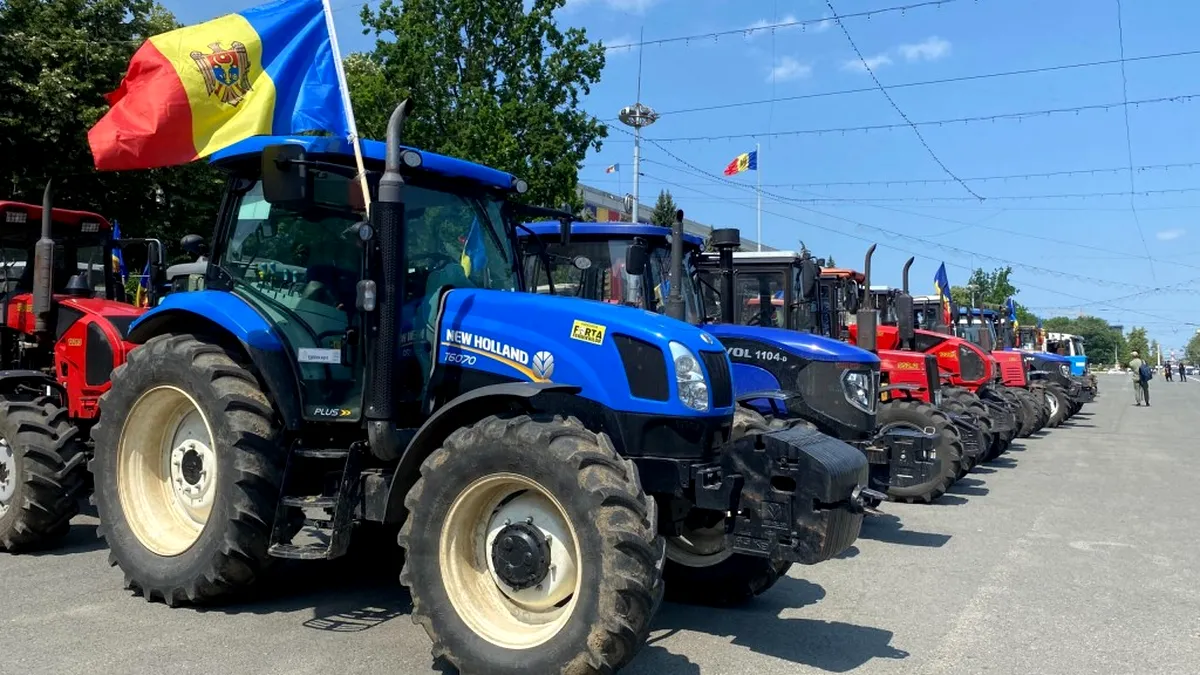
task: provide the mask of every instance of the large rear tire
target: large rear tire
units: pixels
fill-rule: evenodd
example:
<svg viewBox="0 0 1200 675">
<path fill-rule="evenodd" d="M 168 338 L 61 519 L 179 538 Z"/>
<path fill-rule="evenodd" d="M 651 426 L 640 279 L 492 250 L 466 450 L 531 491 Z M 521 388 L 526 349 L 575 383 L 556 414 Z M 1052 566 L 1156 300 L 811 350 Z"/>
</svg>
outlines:
<svg viewBox="0 0 1200 675">
<path fill-rule="evenodd" d="M 877 416 L 877 425 L 880 431 L 890 428 L 906 428 L 920 431 L 931 429 L 936 433 L 935 460 L 936 464 L 930 480 L 911 486 L 889 486 L 887 492 L 892 501 L 931 503 L 943 495 L 959 476 L 963 450 L 957 429 L 946 414 L 935 407 L 921 401 L 896 399 L 880 405 Z"/>
<path fill-rule="evenodd" d="M 630 661 L 645 641 L 662 593 L 663 540 L 657 536 L 655 502 L 643 492 L 635 465 L 617 454 L 607 436 L 589 431 L 576 419 L 522 416 L 489 418 L 455 431 L 421 464 L 421 476 L 404 500 L 409 513 L 398 540 L 407 558 L 400 579 L 412 594 L 412 619 L 430 636 L 434 658 L 443 658 L 465 674 L 611 673 Z"/>
<path fill-rule="evenodd" d="M 113 371 L 111 390 L 102 398 L 100 423 L 95 427 L 96 451 L 91 466 L 95 481 L 94 499 L 101 521 L 99 531 L 111 549 L 109 561 L 123 570 L 126 586 L 149 600 L 160 600 L 172 606 L 186 602 L 201 603 L 227 597 L 252 584 L 269 563 L 267 550 L 285 462 L 271 405 L 256 377 L 238 356 L 197 336 L 185 334 L 157 336 L 131 352 L 127 363 Z"/>
<path fill-rule="evenodd" d="M 19 552 L 50 547 L 69 531 L 70 520 L 79 512 L 79 501 L 90 482 L 86 462 L 86 447 L 78 439 L 78 429 L 68 420 L 68 411 L 49 398 L 44 397 L 31 401 L 0 401 L 0 551 Z"/>
<path fill-rule="evenodd" d="M 1020 417 L 1021 425 L 1018 433 L 1018 437 L 1023 438 L 1027 438 L 1035 432 L 1039 416 L 1038 404 L 1030 395 L 1027 390 L 1018 388 L 1010 388 L 1008 390 L 1019 405 L 1022 411 Z"/>
<path fill-rule="evenodd" d="M 992 459 L 991 450 L 995 446 L 996 436 L 988 410 L 976 394 L 963 388 L 955 387 L 949 387 L 944 390 L 943 399 L 943 406 L 951 412 L 966 416 L 975 422 L 983 431 L 985 446 L 981 454 L 963 463 L 963 467 L 960 471 L 959 478 L 964 476 L 973 468 Z"/>
<path fill-rule="evenodd" d="M 1065 421 L 1069 405 L 1069 400 L 1064 391 L 1056 383 L 1050 383 L 1044 388 L 1044 393 L 1050 414 L 1048 422 L 1048 426 L 1052 428 L 1057 428 Z"/>
<path fill-rule="evenodd" d="M 668 538 L 666 542 L 667 561 L 664 570 L 667 599 L 676 602 L 721 607 L 740 604 L 766 591 L 788 572 L 792 564 L 785 561 L 773 561 L 768 558 L 734 553 L 729 551 L 724 519 L 702 519 L 703 513 L 698 512 L 687 517 L 688 527 L 682 536 Z M 750 434 L 760 434 L 806 422 L 765 417 L 753 410 L 740 406 L 735 411 L 731 441 Z"/>
</svg>

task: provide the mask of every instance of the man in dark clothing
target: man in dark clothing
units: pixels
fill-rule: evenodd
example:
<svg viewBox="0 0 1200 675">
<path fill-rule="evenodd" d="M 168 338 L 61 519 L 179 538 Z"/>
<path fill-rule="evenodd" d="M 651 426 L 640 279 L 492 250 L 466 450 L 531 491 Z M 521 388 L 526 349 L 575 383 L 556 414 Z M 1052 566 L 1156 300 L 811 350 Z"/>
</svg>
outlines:
<svg viewBox="0 0 1200 675">
<path fill-rule="evenodd" d="M 1165 380 L 1169 382 L 1173 381 L 1173 370 L 1171 365 L 1169 361 L 1163 365 L 1164 370 Z"/>
<path fill-rule="evenodd" d="M 1180 381 L 1185 382 L 1187 381 L 1186 376 L 1186 369 L 1184 364 L 1182 361 L 1178 363 L 1178 372 L 1180 377 Z"/>
</svg>

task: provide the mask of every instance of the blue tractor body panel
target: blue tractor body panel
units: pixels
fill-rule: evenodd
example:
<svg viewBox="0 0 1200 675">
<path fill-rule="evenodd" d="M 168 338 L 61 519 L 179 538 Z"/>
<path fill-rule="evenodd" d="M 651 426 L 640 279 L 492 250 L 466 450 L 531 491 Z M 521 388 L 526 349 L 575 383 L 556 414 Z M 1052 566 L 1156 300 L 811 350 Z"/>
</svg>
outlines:
<svg viewBox="0 0 1200 675">
<path fill-rule="evenodd" d="M 685 407 L 679 400 L 673 361 L 665 347 L 670 340 L 684 345 L 699 358 L 704 351 L 728 364 L 728 357 L 719 343 L 702 329 L 643 310 L 554 296 L 458 288 L 448 293 L 436 341 L 437 363 L 450 364 L 529 382 L 552 382 L 582 387 L 579 395 L 616 411 L 667 416 L 728 416 L 733 406 L 715 407 L 710 400 L 710 409 L 703 413 Z M 666 367 L 668 397 L 664 401 L 633 397 L 625 366 L 614 340 L 620 335 L 657 346 Z M 530 321 L 514 322 L 512 317 L 529 317 Z M 706 372 L 711 386 L 712 374 Z"/>
<path fill-rule="evenodd" d="M 865 364 L 880 364 L 879 358 L 874 354 L 850 344 L 819 335 L 778 328 L 727 324 L 706 324 L 705 329 L 720 340 L 732 338 L 761 342 L 766 346 L 800 356 L 806 359 L 813 361 Z"/>
<path fill-rule="evenodd" d="M 572 224 L 571 235 L 588 236 L 601 236 L 608 239 L 631 238 L 638 236 L 664 238 L 670 234 L 670 230 L 661 226 L 645 224 L 589 222 L 577 222 Z M 557 238 L 560 234 L 560 224 L 556 221 L 527 222 L 525 226 L 541 237 Z M 685 233 L 684 238 L 686 243 L 699 247 L 703 244 L 703 238 L 690 233 Z M 517 233 L 519 237 L 528 237 L 530 232 L 518 227 Z"/>
<path fill-rule="evenodd" d="M 253 136 L 214 153 L 210 158 L 211 163 L 221 164 L 246 159 L 259 159 L 264 148 L 274 145 L 285 144 L 300 145 L 306 153 L 314 156 L 329 155 L 341 158 L 353 157 L 353 149 L 348 140 L 338 137 L 298 136 Z M 470 180 L 486 186 L 507 190 L 512 189 L 516 180 L 512 174 L 464 160 L 413 148 L 404 148 L 422 157 L 421 170 L 449 178 Z M 367 161 L 384 162 L 385 144 L 379 141 L 361 140 L 363 156 Z"/>
<path fill-rule="evenodd" d="M 194 315 L 197 320 L 206 319 L 223 328 L 247 346 L 264 351 L 283 351 L 285 346 L 275 328 L 258 312 L 242 299 L 231 293 L 213 290 L 202 290 L 183 293 L 173 293 L 166 296 L 159 304 L 142 315 L 130 325 L 129 334 L 135 334 L 139 326 L 153 323 L 169 314 Z"/>
<path fill-rule="evenodd" d="M 1073 375 L 1081 376 L 1085 375 L 1087 371 L 1088 357 L 1080 355 L 1082 356 L 1073 356 L 1065 357 L 1070 361 L 1071 367 L 1071 371 Z"/>
</svg>

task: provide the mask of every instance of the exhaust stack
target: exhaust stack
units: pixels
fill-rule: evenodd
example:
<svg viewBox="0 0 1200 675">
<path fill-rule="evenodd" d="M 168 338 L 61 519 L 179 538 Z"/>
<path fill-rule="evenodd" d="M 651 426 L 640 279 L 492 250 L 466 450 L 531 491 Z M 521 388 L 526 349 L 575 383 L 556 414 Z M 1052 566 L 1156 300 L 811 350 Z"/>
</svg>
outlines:
<svg viewBox="0 0 1200 675">
<path fill-rule="evenodd" d="M 683 261 L 682 263 L 684 229 L 683 222 L 685 213 L 681 209 L 676 211 L 674 224 L 672 228 L 671 255 L 669 272 L 670 286 L 665 303 L 665 312 L 668 317 L 682 321 L 686 319 L 685 305 L 681 293 L 681 288 L 683 272 Z"/>
<path fill-rule="evenodd" d="M 866 254 L 864 264 L 864 274 L 863 291 L 864 297 L 863 308 L 858 311 L 856 318 L 858 336 L 857 343 L 860 348 L 873 352 L 877 352 L 877 333 L 879 313 L 874 307 L 874 299 L 870 290 L 871 286 L 871 266 L 873 254 L 878 245 L 872 243 Z"/>
<path fill-rule="evenodd" d="M 44 189 L 42 209 L 41 235 L 35 246 L 34 257 L 34 277 L 32 293 L 32 308 L 35 315 L 35 332 L 43 338 L 53 331 L 53 277 L 55 250 L 55 243 L 53 239 L 53 181 L 48 179 Z"/>
<path fill-rule="evenodd" d="M 713 229 L 711 236 L 711 242 L 718 252 L 720 275 L 720 298 L 721 322 L 727 324 L 735 323 L 734 312 L 734 280 L 733 253 L 740 245 L 740 231 L 735 228 Z"/>
</svg>

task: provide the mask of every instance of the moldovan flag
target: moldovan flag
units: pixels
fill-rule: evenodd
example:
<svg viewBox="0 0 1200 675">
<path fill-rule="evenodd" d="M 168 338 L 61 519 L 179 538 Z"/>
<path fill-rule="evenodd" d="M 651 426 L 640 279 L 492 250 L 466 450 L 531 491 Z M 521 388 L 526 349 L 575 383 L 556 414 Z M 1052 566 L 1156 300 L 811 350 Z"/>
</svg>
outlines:
<svg viewBox="0 0 1200 675">
<path fill-rule="evenodd" d="M 950 313 L 950 286 L 944 262 L 942 262 L 935 274 L 934 281 L 935 291 L 941 299 L 943 308 L 943 317 L 945 325 L 953 325 Z"/>
<path fill-rule="evenodd" d="M 728 164 L 724 171 L 724 175 L 731 176 L 749 170 L 757 170 L 757 151 L 749 151 L 751 152 L 741 154 Z"/>
<path fill-rule="evenodd" d="M 323 0 L 277 0 L 270 3 L 149 38 L 135 53 L 120 87 L 106 97 L 112 107 L 87 134 L 98 170 L 143 169 L 182 164 L 206 156 L 249 137 L 262 134 L 287 134 L 318 130 L 349 137 L 331 34 L 331 26 Z"/>
</svg>

